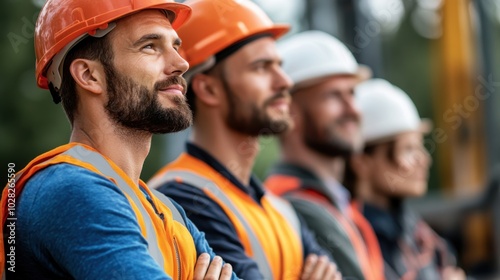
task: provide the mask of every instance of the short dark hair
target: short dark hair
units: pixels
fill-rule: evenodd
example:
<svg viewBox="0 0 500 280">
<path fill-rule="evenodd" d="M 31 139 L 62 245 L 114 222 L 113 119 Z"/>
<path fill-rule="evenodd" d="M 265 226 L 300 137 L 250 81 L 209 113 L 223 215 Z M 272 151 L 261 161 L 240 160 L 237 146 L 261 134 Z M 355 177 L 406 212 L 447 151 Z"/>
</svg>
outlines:
<svg viewBox="0 0 500 280">
<path fill-rule="evenodd" d="M 225 82 L 224 78 L 225 78 L 223 71 L 219 65 L 222 65 L 226 58 L 230 56 L 249 43 L 261 38 L 266 37 L 274 37 L 269 33 L 258 33 L 251 36 L 238 41 L 228 46 L 214 55 L 215 61 L 215 65 L 208 69 L 203 72 L 203 74 L 212 75 L 218 75 Z M 192 87 L 191 82 L 189 82 L 188 87 L 186 92 L 186 96 L 188 104 L 191 109 L 194 118 L 196 112 L 195 100 L 196 96 Z"/>
<path fill-rule="evenodd" d="M 372 155 L 378 147 L 385 146 L 383 145 L 387 146 L 387 149 L 386 156 L 389 161 L 394 164 L 398 164 L 396 157 L 396 140 L 391 140 L 383 143 L 367 144 L 364 148 L 363 153 L 366 154 Z"/>
<path fill-rule="evenodd" d="M 69 70 L 71 63 L 76 59 L 80 58 L 92 60 L 96 60 L 102 63 L 104 67 L 112 66 L 113 52 L 109 41 L 108 36 L 110 35 L 100 38 L 89 36 L 84 39 L 72 48 L 67 54 L 63 64 L 61 88 L 58 93 L 62 102 L 62 105 L 72 126 L 74 119 L 74 115 L 78 105 L 78 97 L 76 93 L 76 83 Z"/>
<path fill-rule="evenodd" d="M 347 158 L 345 165 L 344 174 L 342 184 L 350 191 L 352 198 L 357 198 L 359 195 L 356 186 L 358 183 L 358 177 L 355 172 L 353 167 L 351 158 Z M 364 154 L 373 155 L 377 149 L 383 146 L 387 146 L 387 150 L 385 155 L 392 164 L 397 165 L 396 152 L 396 141 L 392 140 L 387 142 L 381 143 L 367 143 L 362 152 Z"/>
</svg>

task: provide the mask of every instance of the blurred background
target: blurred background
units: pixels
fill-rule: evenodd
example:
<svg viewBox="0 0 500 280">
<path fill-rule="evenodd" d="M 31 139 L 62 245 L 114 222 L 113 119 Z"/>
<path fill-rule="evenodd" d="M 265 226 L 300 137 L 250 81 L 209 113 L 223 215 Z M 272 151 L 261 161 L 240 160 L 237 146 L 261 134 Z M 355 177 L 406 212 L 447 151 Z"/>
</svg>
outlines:
<svg viewBox="0 0 500 280">
<path fill-rule="evenodd" d="M 500 195 L 498 191 L 500 172 L 497 166 L 500 160 L 500 99 L 498 95 L 500 91 L 500 0 L 253 0 L 267 12 L 274 21 L 290 23 L 293 27 L 291 34 L 310 29 L 322 30 L 339 38 L 348 46 L 360 63 L 367 65 L 372 69 L 374 77 L 384 78 L 406 91 L 416 104 L 421 116 L 433 120 L 434 127 L 424 143 L 433 158 L 428 195 L 411 202 L 438 232 L 448 238 L 457 251 L 459 264 L 470 274 L 479 279 L 500 279 Z M 0 160 L 6 171 L 8 163 L 14 163 L 18 171 L 36 156 L 57 146 L 68 142 L 70 127 L 61 106 L 53 103 L 49 93 L 37 88 L 34 75 L 35 60 L 33 46 L 33 32 L 38 13 L 45 0 L 2 0 L 0 4 L 0 35 L 4 37 L 0 44 L 1 67 L 0 72 Z M 172 160 L 182 151 L 187 132 L 154 137 L 151 153 L 144 166 L 143 180 L 147 180 L 164 164 Z M 264 177 L 267 169 L 279 157 L 276 141 L 271 138 L 262 138 L 261 152 L 254 169 L 258 176 Z M 1 180 L 7 181 L 5 171 Z"/>
</svg>

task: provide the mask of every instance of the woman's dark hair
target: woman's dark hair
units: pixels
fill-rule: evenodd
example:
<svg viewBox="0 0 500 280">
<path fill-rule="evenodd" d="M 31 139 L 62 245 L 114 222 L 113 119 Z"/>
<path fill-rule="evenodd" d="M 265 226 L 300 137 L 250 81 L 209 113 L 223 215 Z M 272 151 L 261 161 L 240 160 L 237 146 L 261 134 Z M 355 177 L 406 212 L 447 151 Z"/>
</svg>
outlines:
<svg viewBox="0 0 500 280">
<path fill-rule="evenodd" d="M 362 153 L 368 155 L 373 155 L 376 150 L 387 145 L 386 156 L 389 161 L 395 165 L 397 165 L 396 154 L 396 141 L 394 140 L 381 143 L 370 143 L 365 146 Z M 355 171 L 352 166 L 352 161 L 350 157 L 346 161 L 345 165 L 343 181 L 343 185 L 349 190 L 353 198 L 358 197 L 356 186 L 358 183 L 358 179 Z"/>
</svg>

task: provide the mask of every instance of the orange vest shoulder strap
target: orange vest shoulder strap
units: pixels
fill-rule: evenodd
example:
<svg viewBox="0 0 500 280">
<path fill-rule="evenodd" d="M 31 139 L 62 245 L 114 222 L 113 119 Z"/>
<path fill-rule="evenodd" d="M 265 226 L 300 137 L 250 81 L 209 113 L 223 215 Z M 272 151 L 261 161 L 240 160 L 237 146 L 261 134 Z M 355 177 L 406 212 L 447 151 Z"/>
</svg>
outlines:
<svg viewBox="0 0 500 280">
<path fill-rule="evenodd" d="M 66 144 L 38 156 L 34 159 L 24 168 L 16 174 L 13 181 L 9 177 L 9 182 L 3 190 L 0 203 L 0 219 L 2 227 L 3 228 L 10 214 L 8 203 L 16 203 L 16 199 L 21 192 L 25 184 L 26 180 L 38 171 L 49 165 L 49 161 L 69 148 L 76 144 Z M 6 257 L 4 250 L 4 246 L 3 229 L 0 232 L 0 274 L 3 280 L 6 277 L 5 273 Z M 15 194 L 15 196 L 11 198 L 9 194 Z M 10 217 L 14 219 L 16 217 Z"/>
<path fill-rule="evenodd" d="M 295 190 L 300 188 L 301 184 L 300 179 L 294 176 L 291 176 L 279 174 L 269 176 L 265 181 L 264 184 L 267 190 L 271 191 L 275 194 L 280 196 L 290 191 Z"/>
<path fill-rule="evenodd" d="M 369 222 L 366 219 L 360 211 L 358 206 L 356 202 L 352 202 L 350 206 L 351 214 L 353 221 L 356 225 L 362 235 L 366 245 L 371 264 L 373 277 L 376 279 L 384 279 L 384 262 L 379 243 L 375 233 Z"/>
</svg>

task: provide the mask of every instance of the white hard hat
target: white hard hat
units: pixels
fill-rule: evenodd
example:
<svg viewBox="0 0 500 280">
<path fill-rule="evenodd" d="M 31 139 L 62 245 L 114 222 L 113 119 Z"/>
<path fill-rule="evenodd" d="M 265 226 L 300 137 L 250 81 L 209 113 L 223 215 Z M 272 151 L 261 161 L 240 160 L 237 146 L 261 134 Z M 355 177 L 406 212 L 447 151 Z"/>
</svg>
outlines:
<svg viewBox="0 0 500 280">
<path fill-rule="evenodd" d="M 291 36 L 278 42 L 278 49 L 283 61 L 283 69 L 290 77 L 296 85 L 333 75 L 349 74 L 358 75 L 359 66 L 354 57 L 344 44 L 334 37 L 322 31 L 306 31 Z"/>
<path fill-rule="evenodd" d="M 355 101 L 358 106 L 362 116 L 362 135 L 365 142 L 370 143 L 382 141 L 404 132 L 414 131 L 429 132 L 431 126 L 429 120 L 421 120 L 416 107 L 408 95 L 399 88 L 382 79 L 371 79 L 358 84 L 355 89 Z"/>
</svg>

